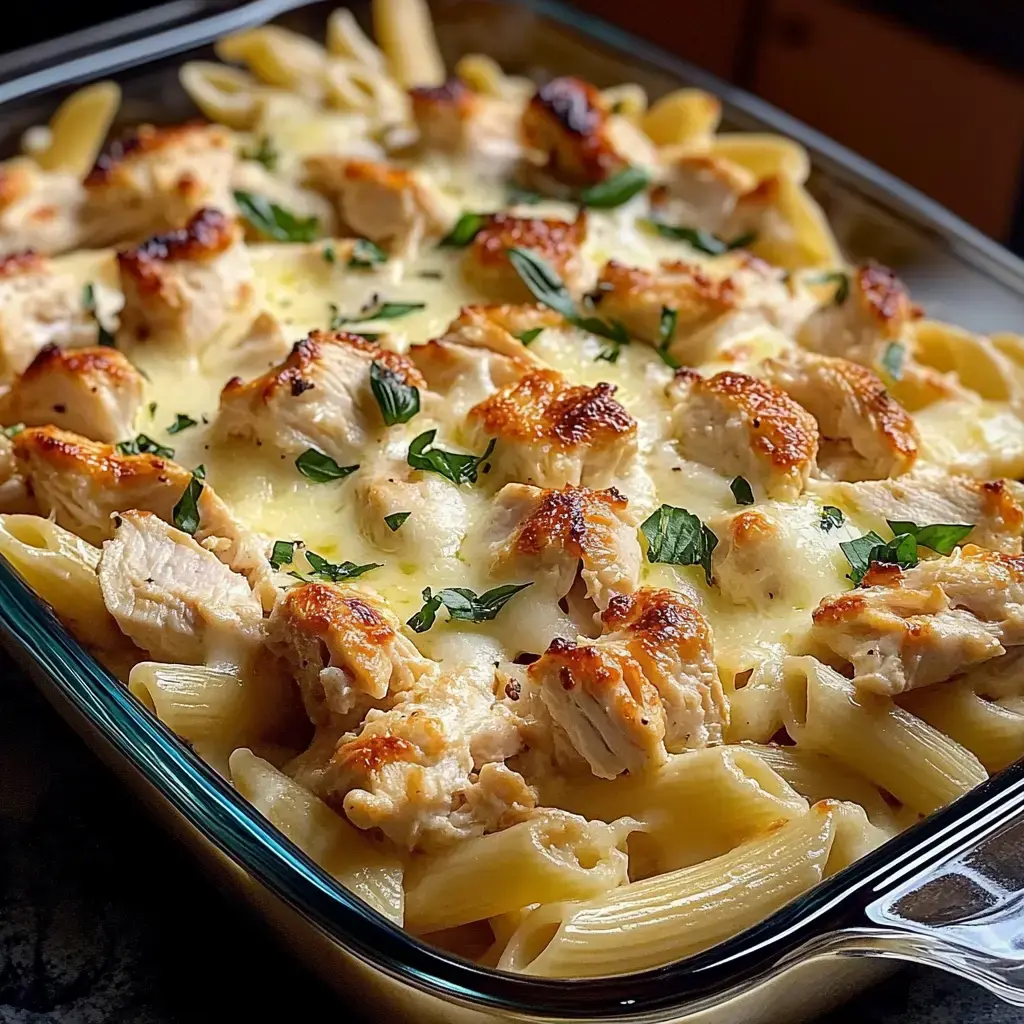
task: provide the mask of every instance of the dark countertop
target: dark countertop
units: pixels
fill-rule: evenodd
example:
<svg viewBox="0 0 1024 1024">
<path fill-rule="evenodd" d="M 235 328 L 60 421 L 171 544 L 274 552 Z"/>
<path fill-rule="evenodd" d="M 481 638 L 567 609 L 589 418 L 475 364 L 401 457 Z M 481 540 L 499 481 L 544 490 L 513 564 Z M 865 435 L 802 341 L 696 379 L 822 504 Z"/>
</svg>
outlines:
<svg viewBox="0 0 1024 1024">
<path fill-rule="evenodd" d="M 207 1021 L 349 1020 L 344 1001 L 301 968 L 245 909 L 217 891 L 180 848 L 154 824 L 117 781 L 23 679 L 7 659 L 0 654 L 0 1023 L 5 1024 L 202 1024 Z M 968 984 L 938 972 L 909 968 L 826 1019 L 831 1024 L 1021 1024 L 1024 1014 Z"/>
</svg>

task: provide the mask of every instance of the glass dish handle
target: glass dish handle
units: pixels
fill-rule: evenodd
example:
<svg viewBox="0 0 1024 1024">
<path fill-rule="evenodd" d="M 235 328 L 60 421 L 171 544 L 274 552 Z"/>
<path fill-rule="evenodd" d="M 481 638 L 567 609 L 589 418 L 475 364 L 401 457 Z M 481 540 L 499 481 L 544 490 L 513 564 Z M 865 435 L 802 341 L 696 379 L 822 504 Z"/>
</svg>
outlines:
<svg viewBox="0 0 1024 1024">
<path fill-rule="evenodd" d="M 978 983 L 1009 1004 L 1024 1006 L 1024 779 L 980 806 L 968 820 L 932 835 L 895 863 L 865 882 L 857 902 L 863 909 L 858 921 L 831 934 L 831 951 L 844 955 L 862 955 L 900 959 L 940 968 Z M 1020 763 L 1007 773 L 1023 775 Z"/>
</svg>

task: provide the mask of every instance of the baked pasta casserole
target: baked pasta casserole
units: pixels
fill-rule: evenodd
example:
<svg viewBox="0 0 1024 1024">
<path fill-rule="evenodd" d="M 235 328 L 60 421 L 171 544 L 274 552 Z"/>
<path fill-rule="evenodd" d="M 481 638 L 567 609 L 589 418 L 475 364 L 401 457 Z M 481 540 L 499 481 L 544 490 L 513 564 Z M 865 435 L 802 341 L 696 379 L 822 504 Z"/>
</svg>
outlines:
<svg viewBox="0 0 1024 1024">
<path fill-rule="evenodd" d="M 886 267 L 846 264 L 806 187 L 807 154 L 784 137 L 718 132 L 719 102 L 697 89 L 648 99 L 637 86 L 602 89 L 571 76 L 529 82 L 474 54 L 445 69 L 422 0 L 376 0 L 374 44 L 345 9 L 331 15 L 323 44 L 270 25 L 221 40 L 215 62 L 185 64 L 180 81 L 205 119 L 107 138 L 119 108 L 117 85 L 96 83 L 73 94 L 0 170 L 0 552 L 133 694 L 342 885 L 412 934 L 489 966 L 543 976 L 598 976 L 657 966 L 708 947 L 750 925 L 1024 754 L 1024 559 L 1023 554 L 1024 338 L 976 335 L 929 318 Z"/>
</svg>

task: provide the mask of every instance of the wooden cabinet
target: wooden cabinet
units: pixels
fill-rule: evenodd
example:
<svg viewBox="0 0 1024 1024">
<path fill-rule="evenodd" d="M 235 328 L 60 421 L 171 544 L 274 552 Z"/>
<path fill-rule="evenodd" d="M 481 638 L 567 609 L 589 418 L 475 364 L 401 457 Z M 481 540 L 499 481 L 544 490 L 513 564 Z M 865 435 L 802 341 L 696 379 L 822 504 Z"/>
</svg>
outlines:
<svg viewBox="0 0 1024 1024">
<path fill-rule="evenodd" d="M 990 235 L 1002 240 L 1008 236 L 1020 186 L 1024 145 L 1024 82 L 880 17 L 835 0 L 767 0 L 751 83 L 752 91 L 905 179 Z"/>
</svg>

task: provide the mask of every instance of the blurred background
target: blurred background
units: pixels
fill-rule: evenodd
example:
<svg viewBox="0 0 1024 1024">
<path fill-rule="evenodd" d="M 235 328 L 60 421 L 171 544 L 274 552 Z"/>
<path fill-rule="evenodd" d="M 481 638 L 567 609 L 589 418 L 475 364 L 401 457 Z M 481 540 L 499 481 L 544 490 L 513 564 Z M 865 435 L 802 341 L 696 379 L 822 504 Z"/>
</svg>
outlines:
<svg viewBox="0 0 1024 1024">
<path fill-rule="evenodd" d="M 576 0 L 576 6 L 609 20 L 759 95 L 921 189 L 997 240 L 1024 254 L 1024 3 L 1019 0 L 627 0 Z M 8 19 L 0 48 L 8 51 L 55 35 L 56 27 L 52 5 L 20 6 L 18 19 Z M 70 32 L 113 17 L 139 12 L 156 4 L 129 0 L 95 0 L 60 8 L 59 32 Z M 196 0 L 174 0 L 177 7 L 210 8 Z"/>
</svg>

